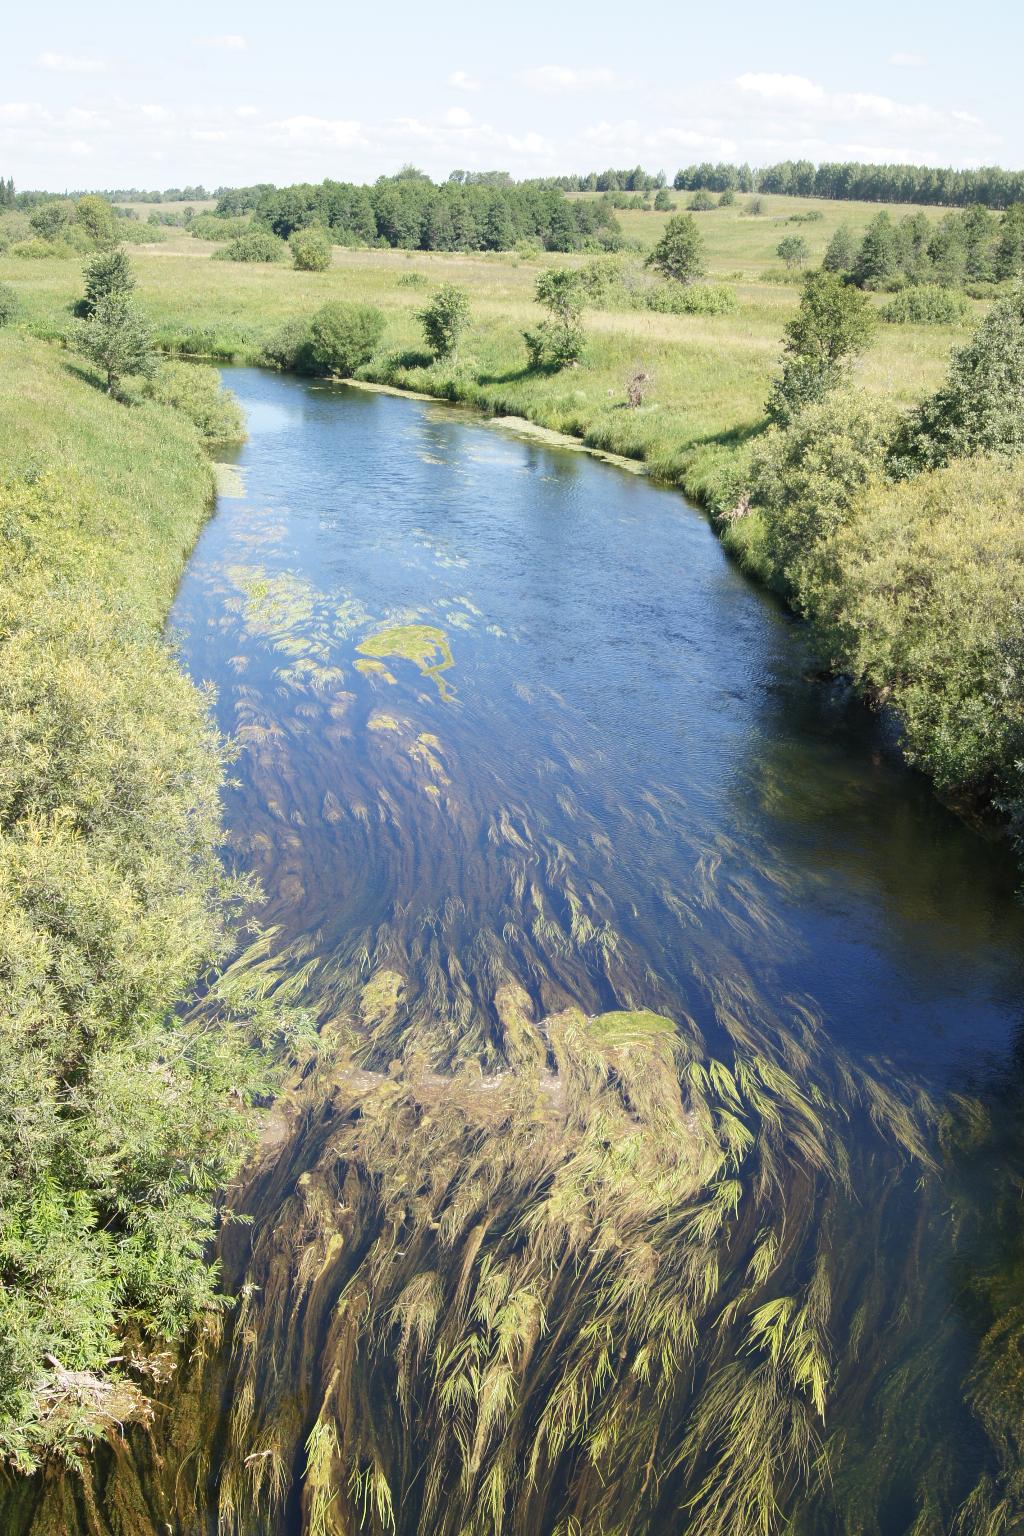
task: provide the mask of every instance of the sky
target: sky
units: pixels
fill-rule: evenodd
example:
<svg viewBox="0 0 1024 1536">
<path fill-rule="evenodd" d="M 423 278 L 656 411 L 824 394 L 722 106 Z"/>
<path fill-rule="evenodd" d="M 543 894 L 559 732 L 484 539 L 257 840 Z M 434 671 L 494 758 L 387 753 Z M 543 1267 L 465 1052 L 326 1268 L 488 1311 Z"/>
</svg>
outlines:
<svg viewBox="0 0 1024 1536">
<path fill-rule="evenodd" d="M 960 166 L 1024 167 L 1021 73 L 1024 6 L 1004 0 L 955 5 L 946 0 L 861 0 L 857 6 L 742 0 L 648 0 L 643 6 L 576 0 L 415 4 L 409 0 L 223 3 L 176 0 L 173 5 L 55 0 L 7 11 L 0 57 L 0 174 L 25 189 L 69 190 L 339 180 L 367 181 L 412 162 L 438 178 L 455 169 L 504 169 L 519 177 L 641 164 L 652 172 L 711 158 L 762 164 L 785 158 L 899 161 Z"/>
</svg>

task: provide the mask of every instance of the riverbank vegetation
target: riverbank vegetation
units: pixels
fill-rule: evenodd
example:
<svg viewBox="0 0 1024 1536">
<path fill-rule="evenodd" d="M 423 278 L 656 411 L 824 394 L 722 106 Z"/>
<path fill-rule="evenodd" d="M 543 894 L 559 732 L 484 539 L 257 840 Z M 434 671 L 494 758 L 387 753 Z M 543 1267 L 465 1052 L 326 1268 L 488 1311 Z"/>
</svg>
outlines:
<svg viewBox="0 0 1024 1536">
<path fill-rule="evenodd" d="M 198 1317 L 224 1307 L 206 1251 L 216 1225 L 215 1197 L 252 1144 L 254 1098 L 266 1089 L 265 1063 L 246 1026 L 211 1007 L 201 1019 L 181 1016 L 179 1006 L 223 961 L 232 944 L 232 914 L 253 898 L 248 884 L 226 877 L 217 850 L 225 758 L 202 695 L 185 679 L 159 636 L 181 569 L 212 500 L 212 475 L 202 442 L 220 433 L 239 436 L 239 415 L 211 406 L 223 393 L 212 370 L 182 390 L 177 370 L 156 380 L 129 407 L 103 392 L 100 379 L 67 355 L 7 328 L 0 335 L 0 525 L 0 1016 L 0 1458 L 24 1470 L 152 1412 L 149 1391 L 171 1364 L 166 1348 Z"/>
</svg>

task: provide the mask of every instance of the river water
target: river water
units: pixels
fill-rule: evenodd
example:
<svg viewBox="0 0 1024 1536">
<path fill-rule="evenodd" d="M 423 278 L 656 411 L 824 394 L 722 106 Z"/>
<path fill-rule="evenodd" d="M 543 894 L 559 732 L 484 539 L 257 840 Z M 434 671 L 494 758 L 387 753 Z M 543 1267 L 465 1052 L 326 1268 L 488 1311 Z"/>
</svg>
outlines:
<svg viewBox="0 0 1024 1536">
<path fill-rule="evenodd" d="M 643 1008 L 679 1021 L 719 1059 L 737 1047 L 739 1009 L 761 1039 L 812 1038 L 817 1102 L 836 1114 L 856 1177 L 828 1242 L 847 1320 L 858 1313 L 860 1287 L 886 1289 L 886 1338 L 836 1356 L 823 1439 L 834 1436 L 830 1490 L 805 1509 L 792 1477 L 779 1486 L 809 1530 L 939 1531 L 982 1476 L 1006 1478 L 1006 1465 L 968 1396 L 983 1339 L 998 1310 L 983 1282 L 1013 1272 L 1015 1227 L 997 1214 L 1012 1197 L 1021 1065 L 1024 927 L 1010 852 L 965 828 L 900 761 L 890 726 L 815 674 L 801 628 L 730 566 L 703 515 L 643 477 L 437 405 L 240 369 L 227 376 L 247 413 L 249 436 L 183 580 L 171 624 L 191 675 L 216 686 L 219 723 L 242 745 L 227 800 L 230 861 L 259 875 L 266 897 L 253 965 L 281 995 L 334 1022 L 375 975 L 393 990 L 365 1038 L 361 1065 L 383 1075 L 414 1044 L 441 1076 L 474 1064 L 500 1081 L 509 1046 L 494 1003 L 497 983 L 522 987 L 537 1020 L 574 1005 L 587 1014 Z M 828 1085 L 836 1061 L 883 1084 L 921 1115 L 932 1167 Z M 647 1514 L 606 1529 L 687 1530 L 686 1488 L 676 1487 Z M 988 1128 L 937 1151 L 936 1117 L 969 1096 Z M 273 1530 L 315 1529 L 310 1508 L 293 1489 Z M 411 1472 L 398 1529 L 424 1533 Z M 550 1514 L 537 1517 L 536 1536 L 556 1528 Z"/>
</svg>

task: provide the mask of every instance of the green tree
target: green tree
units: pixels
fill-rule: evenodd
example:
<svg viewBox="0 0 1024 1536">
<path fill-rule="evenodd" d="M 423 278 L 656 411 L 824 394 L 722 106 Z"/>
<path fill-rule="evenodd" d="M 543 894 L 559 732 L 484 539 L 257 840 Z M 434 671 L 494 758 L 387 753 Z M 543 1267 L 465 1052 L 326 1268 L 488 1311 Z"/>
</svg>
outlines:
<svg viewBox="0 0 1024 1536">
<path fill-rule="evenodd" d="M 785 262 L 787 269 L 792 270 L 805 264 L 809 256 L 809 248 L 806 241 L 802 236 L 790 235 L 781 240 L 776 249 L 776 254 Z"/>
<path fill-rule="evenodd" d="M 100 251 L 85 263 L 83 270 L 85 294 L 76 307 L 76 313 L 84 319 L 90 316 L 101 299 L 116 295 L 129 296 L 136 287 L 136 279 L 126 250 L 121 245 Z"/>
<path fill-rule="evenodd" d="M 688 204 L 689 210 L 695 212 L 712 211 L 717 205 L 716 199 L 708 191 L 701 189 L 692 196 Z"/>
<path fill-rule="evenodd" d="M 385 330 L 384 314 L 376 306 L 342 301 L 334 301 L 325 305 L 312 316 L 309 329 L 309 347 L 312 361 L 320 371 L 348 378 L 371 360 L 379 345 Z"/>
<path fill-rule="evenodd" d="M 326 231 L 316 226 L 308 226 L 294 232 L 289 241 L 295 269 L 304 271 L 321 272 L 328 270 L 331 264 L 332 252 L 331 242 Z"/>
<path fill-rule="evenodd" d="M 459 345 L 470 319 L 469 299 L 464 290 L 447 282 L 438 291 L 432 300 L 417 316 L 423 326 L 427 341 L 436 358 L 443 360 L 454 360 L 457 356 Z"/>
<path fill-rule="evenodd" d="M 90 317 L 81 323 L 78 335 L 78 347 L 105 375 L 108 394 L 114 394 L 124 378 L 133 375 L 151 376 L 156 369 L 150 329 L 137 305 L 127 293 L 110 293 L 97 300 Z"/>
<path fill-rule="evenodd" d="M 31 214 L 29 222 L 33 230 L 40 238 L 53 242 L 60 240 L 74 221 L 74 207 L 69 199 L 48 199 L 35 208 Z"/>
<path fill-rule="evenodd" d="M 898 280 L 903 270 L 903 250 L 899 232 L 887 211 L 882 211 L 870 223 L 863 239 L 852 269 L 854 281 L 859 287 L 884 288 Z"/>
<path fill-rule="evenodd" d="M 665 188 L 661 188 L 656 193 L 653 206 L 655 211 L 664 212 L 670 212 L 675 206 L 671 199 L 669 192 Z"/>
<path fill-rule="evenodd" d="M 995 453 L 1013 457 L 1024 454 L 1024 283 L 993 307 L 966 345 L 954 352 L 945 384 L 910 414 L 893 447 L 892 460 L 894 472 L 902 475 L 943 466 L 952 460 L 980 453 Z"/>
<path fill-rule="evenodd" d="M 999 231 L 995 258 L 996 276 L 1001 279 L 1024 278 L 1024 203 L 1017 203 L 1006 210 Z"/>
<path fill-rule="evenodd" d="M 90 194 L 78 199 L 75 206 L 75 217 L 78 225 L 99 248 L 115 243 L 118 238 L 117 221 L 110 203 L 106 198 Z"/>
<path fill-rule="evenodd" d="M 668 220 L 662 235 L 647 259 L 647 264 L 662 272 L 668 278 L 686 284 L 691 283 L 704 274 L 706 269 L 704 258 L 704 242 L 693 216 L 689 213 L 675 215 Z"/>
<path fill-rule="evenodd" d="M 582 316 L 588 293 L 587 273 L 571 268 L 553 268 L 541 273 L 536 280 L 535 290 L 536 298 L 549 312 L 550 318 L 542 322 L 535 330 L 523 332 L 533 366 L 548 366 L 557 369 L 577 365 L 582 358 L 585 342 Z"/>
<path fill-rule="evenodd" d="M 846 380 L 851 362 L 868 346 L 877 321 L 867 296 L 845 282 L 836 274 L 819 270 L 806 276 L 799 309 L 785 329 L 782 373 L 776 380 L 767 404 L 768 415 L 784 424 L 808 404 L 820 400 Z"/>
<path fill-rule="evenodd" d="M 822 264 L 825 271 L 840 273 L 850 271 L 854 263 L 857 249 L 856 244 L 848 226 L 840 225 L 833 234 L 826 249 Z"/>
</svg>

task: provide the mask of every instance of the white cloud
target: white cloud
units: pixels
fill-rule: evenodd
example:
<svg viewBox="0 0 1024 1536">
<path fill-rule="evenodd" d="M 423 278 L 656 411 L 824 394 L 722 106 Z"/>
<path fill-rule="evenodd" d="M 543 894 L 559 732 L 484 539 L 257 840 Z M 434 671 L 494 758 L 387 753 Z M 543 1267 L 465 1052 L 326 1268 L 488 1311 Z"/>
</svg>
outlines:
<svg viewBox="0 0 1024 1536">
<path fill-rule="evenodd" d="M 353 120 L 329 119 L 305 115 L 298 115 L 268 123 L 267 130 L 272 139 L 290 145 L 317 147 L 331 146 L 347 148 L 366 145 L 362 124 Z"/>
<path fill-rule="evenodd" d="M 448 85 L 454 89 L 466 92 L 477 92 L 481 90 L 481 82 L 462 70 L 456 70 L 448 76 Z"/>
<path fill-rule="evenodd" d="M 234 116 L 241 119 L 257 117 L 259 112 L 255 106 L 249 105 L 240 105 L 234 109 Z"/>
<path fill-rule="evenodd" d="M 903 51 L 896 51 L 889 56 L 888 63 L 893 66 L 905 68 L 923 68 L 927 66 L 928 60 L 926 56 L 920 53 Z"/>
<path fill-rule="evenodd" d="M 91 57 L 62 54 L 51 52 L 43 52 L 38 57 L 37 66 L 50 72 L 69 74 L 87 74 L 104 72 L 108 67 L 104 60 Z"/>
<path fill-rule="evenodd" d="M 824 89 L 805 77 L 794 74 L 774 73 L 746 73 L 735 78 L 734 84 L 742 92 L 770 103 L 783 105 L 792 104 L 804 106 L 821 102 L 825 97 Z"/>
<path fill-rule="evenodd" d="M 217 34 L 202 36 L 196 40 L 205 47 L 230 51 L 244 51 L 247 47 L 247 40 L 242 34 Z"/>
<path fill-rule="evenodd" d="M 442 120 L 446 126 L 453 128 L 466 128 L 472 125 L 473 119 L 470 113 L 461 107 L 451 107 L 444 112 Z"/>
<path fill-rule="evenodd" d="M 616 73 L 612 69 L 600 68 L 579 70 L 557 65 L 545 65 L 525 72 L 520 78 L 531 90 L 550 95 L 570 93 L 593 89 L 613 87 L 619 83 Z"/>
</svg>

